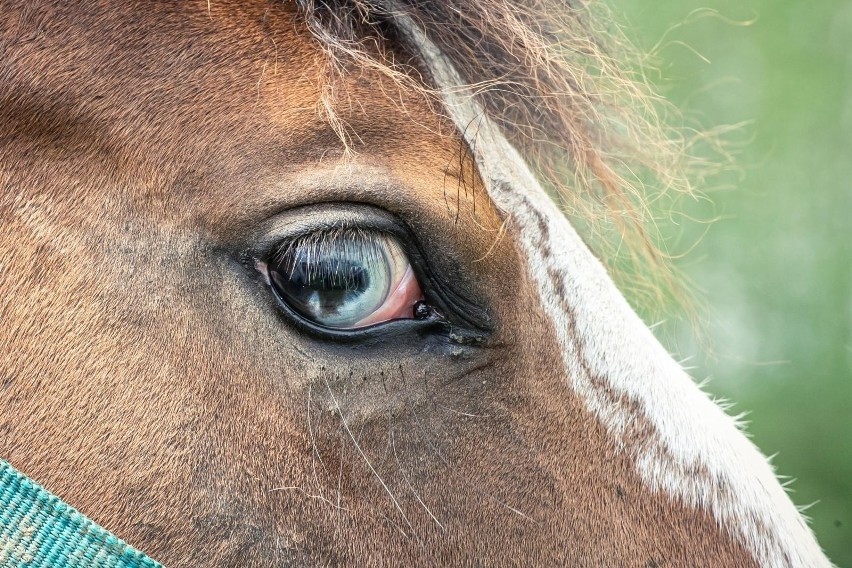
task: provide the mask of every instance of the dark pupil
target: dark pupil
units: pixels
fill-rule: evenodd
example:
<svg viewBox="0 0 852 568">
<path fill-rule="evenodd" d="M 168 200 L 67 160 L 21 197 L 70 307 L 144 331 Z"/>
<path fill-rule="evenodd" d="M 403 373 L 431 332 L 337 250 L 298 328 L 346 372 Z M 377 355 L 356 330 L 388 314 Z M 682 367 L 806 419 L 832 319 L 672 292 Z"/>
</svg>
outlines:
<svg viewBox="0 0 852 568">
<path fill-rule="evenodd" d="M 309 260 L 297 252 L 288 252 L 280 261 L 275 269 L 271 271 L 271 278 L 282 295 L 294 309 L 306 316 L 314 318 L 326 318 L 339 315 L 341 309 L 358 299 L 370 286 L 370 274 L 358 261 L 350 259 L 328 258 Z"/>
</svg>

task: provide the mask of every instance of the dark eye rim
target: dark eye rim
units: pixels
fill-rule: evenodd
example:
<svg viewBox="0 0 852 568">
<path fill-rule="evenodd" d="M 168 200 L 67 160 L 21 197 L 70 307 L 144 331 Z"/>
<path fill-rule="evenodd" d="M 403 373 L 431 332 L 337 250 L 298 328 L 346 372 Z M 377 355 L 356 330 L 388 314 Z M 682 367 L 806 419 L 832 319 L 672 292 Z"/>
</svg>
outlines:
<svg viewBox="0 0 852 568">
<path fill-rule="evenodd" d="M 342 343 L 368 342 L 372 339 L 411 332 L 421 335 L 442 335 L 457 343 L 461 337 L 465 343 L 475 345 L 483 344 L 492 331 L 491 320 L 483 307 L 453 290 L 450 282 L 436 273 L 413 232 L 396 216 L 373 205 L 347 202 L 330 202 L 297 207 L 278 213 L 261 230 L 253 241 L 254 245 L 242 255 L 242 263 L 248 267 L 259 277 L 259 273 L 255 267 L 258 262 L 269 263 L 284 245 L 317 231 L 351 228 L 388 234 L 398 241 L 421 285 L 427 303 L 434 308 L 432 315 L 424 319 L 403 319 L 377 323 L 363 328 L 349 329 L 330 328 L 309 320 L 294 310 L 269 283 L 263 283 L 275 301 L 278 313 L 293 327 L 316 338 Z"/>
</svg>

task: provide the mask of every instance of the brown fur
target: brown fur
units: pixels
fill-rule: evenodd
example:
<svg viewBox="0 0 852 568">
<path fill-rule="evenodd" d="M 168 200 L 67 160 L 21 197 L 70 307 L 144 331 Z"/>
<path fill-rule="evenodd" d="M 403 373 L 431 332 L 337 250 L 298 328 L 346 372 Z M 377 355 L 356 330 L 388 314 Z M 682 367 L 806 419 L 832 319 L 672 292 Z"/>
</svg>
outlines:
<svg viewBox="0 0 852 568">
<path fill-rule="evenodd" d="M 501 237 L 501 219 L 478 186 L 457 134 L 418 95 L 395 102 L 384 95 L 396 87 L 374 70 L 346 75 L 346 97 L 336 109 L 357 138 L 357 156 L 345 163 L 339 136 L 317 111 L 326 70 L 324 56 L 289 4 L 246 2 L 208 3 L 38 3 L 27 0 L 0 10 L 0 124 L 6 125 L 0 137 L 0 342 L 3 360 L 0 405 L 0 455 L 98 522 L 168 566 L 399 565 L 746 566 L 752 561 L 708 515 L 645 490 L 627 456 L 565 385 L 558 350 L 511 238 Z M 485 347 L 431 352 L 393 342 L 344 352 L 298 333 L 278 317 L 268 290 L 237 259 L 276 212 L 313 202 L 364 202 L 394 213 L 433 251 L 444 274 L 458 276 L 487 308 L 495 328 Z"/>
</svg>

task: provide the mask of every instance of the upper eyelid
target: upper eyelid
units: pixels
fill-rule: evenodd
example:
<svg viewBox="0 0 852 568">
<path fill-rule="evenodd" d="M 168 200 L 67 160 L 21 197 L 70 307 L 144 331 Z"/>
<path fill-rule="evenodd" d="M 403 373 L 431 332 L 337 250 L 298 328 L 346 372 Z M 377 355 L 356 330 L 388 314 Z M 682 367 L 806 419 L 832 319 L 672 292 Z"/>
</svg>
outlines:
<svg viewBox="0 0 852 568">
<path fill-rule="evenodd" d="M 385 233 L 397 238 L 402 243 L 407 243 L 412 240 L 411 232 L 396 216 L 374 206 L 352 203 L 335 203 L 303 206 L 281 212 L 260 223 L 258 229 L 246 237 L 242 255 L 246 261 L 272 258 L 280 249 L 283 244 L 294 242 L 310 234 L 330 231 L 355 229 Z"/>
</svg>

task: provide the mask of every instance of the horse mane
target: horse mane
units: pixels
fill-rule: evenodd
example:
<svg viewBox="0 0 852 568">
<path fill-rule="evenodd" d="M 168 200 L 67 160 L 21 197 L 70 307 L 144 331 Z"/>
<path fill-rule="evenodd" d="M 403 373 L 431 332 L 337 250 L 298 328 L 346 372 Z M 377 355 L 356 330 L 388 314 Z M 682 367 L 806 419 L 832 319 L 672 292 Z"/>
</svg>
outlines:
<svg viewBox="0 0 852 568">
<path fill-rule="evenodd" d="M 671 298 L 679 308 L 690 307 L 685 287 L 680 284 L 656 227 L 656 215 L 670 215 L 678 196 L 693 193 L 690 173 L 697 162 L 691 155 L 691 142 L 681 131 L 666 125 L 659 117 L 672 111 L 662 98 L 656 95 L 644 77 L 642 61 L 600 2 L 581 0 L 394 0 L 296 0 L 302 19 L 328 56 L 330 85 L 334 75 L 365 66 L 380 70 L 405 88 L 418 90 L 435 102 L 438 98 L 415 65 L 391 53 L 390 46 L 400 47 L 400 35 L 396 23 L 402 15 L 416 22 L 476 93 L 480 105 L 524 157 L 631 300 L 655 316 L 668 310 Z M 330 88 L 323 108 L 334 123 L 334 88 Z M 345 139 L 345 126 L 337 122 L 334 126 Z"/>
</svg>

